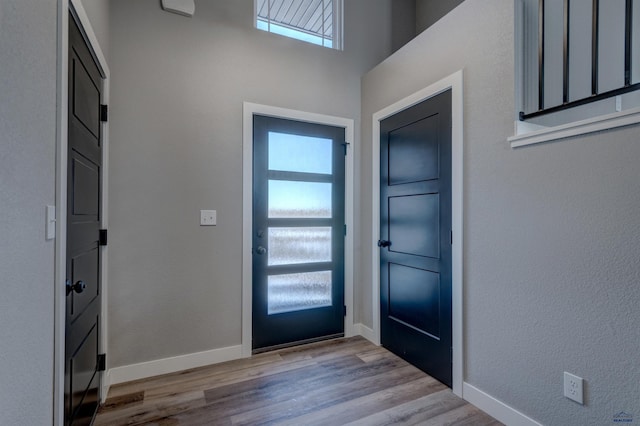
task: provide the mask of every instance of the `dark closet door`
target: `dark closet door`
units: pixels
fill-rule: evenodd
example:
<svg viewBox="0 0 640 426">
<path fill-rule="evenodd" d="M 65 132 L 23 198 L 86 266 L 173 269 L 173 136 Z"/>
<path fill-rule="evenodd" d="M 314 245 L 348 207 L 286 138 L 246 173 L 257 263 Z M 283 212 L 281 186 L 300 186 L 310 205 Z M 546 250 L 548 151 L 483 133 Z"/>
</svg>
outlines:
<svg viewBox="0 0 640 426">
<path fill-rule="evenodd" d="M 100 114 L 102 76 L 92 57 L 74 18 L 69 16 L 68 161 L 67 180 L 67 266 L 65 386 L 65 422 L 69 425 L 83 425 L 91 423 L 99 403 L 100 375 L 98 371 L 101 307 L 100 257 L 99 232 L 101 221 L 101 183 L 102 149 Z"/>
<path fill-rule="evenodd" d="M 451 346 L 452 339 L 451 272 L 451 93 L 447 91 L 386 119 L 381 122 L 381 180 L 380 184 L 381 202 L 380 245 L 381 309 L 381 344 L 450 387 L 452 379 Z"/>
</svg>

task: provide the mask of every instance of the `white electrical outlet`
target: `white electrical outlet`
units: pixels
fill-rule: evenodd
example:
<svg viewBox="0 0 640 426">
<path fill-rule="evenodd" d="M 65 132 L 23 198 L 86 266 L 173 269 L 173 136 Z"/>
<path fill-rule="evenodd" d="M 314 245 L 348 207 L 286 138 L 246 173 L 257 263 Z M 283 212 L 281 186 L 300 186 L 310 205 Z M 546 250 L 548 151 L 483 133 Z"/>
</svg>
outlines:
<svg viewBox="0 0 640 426">
<path fill-rule="evenodd" d="M 579 403 L 579 404 L 583 404 L 583 379 L 567 372 L 564 372 L 564 396 Z"/>
<path fill-rule="evenodd" d="M 200 225 L 203 226 L 213 226 L 217 224 L 217 214 L 216 210 L 201 210 Z"/>
</svg>

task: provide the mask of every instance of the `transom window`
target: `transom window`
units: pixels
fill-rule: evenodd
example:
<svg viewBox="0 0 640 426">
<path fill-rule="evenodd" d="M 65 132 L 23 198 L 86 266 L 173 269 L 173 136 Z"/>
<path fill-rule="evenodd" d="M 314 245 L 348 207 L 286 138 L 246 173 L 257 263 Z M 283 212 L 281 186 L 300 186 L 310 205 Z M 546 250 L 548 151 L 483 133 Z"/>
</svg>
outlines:
<svg viewBox="0 0 640 426">
<path fill-rule="evenodd" d="M 342 0 L 255 0 L 255 22 L 256 28 L 266 31 L 297 39 L 326 47 L 342 50 Z"/>
</svg>

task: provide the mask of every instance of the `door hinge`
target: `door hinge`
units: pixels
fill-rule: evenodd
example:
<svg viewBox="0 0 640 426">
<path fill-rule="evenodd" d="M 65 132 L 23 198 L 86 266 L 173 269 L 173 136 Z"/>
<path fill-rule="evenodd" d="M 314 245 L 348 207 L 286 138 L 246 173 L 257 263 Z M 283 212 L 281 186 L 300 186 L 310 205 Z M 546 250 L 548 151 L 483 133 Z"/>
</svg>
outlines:
<svg viewBox="0 0 640 426">
<path fill-rule="evenodd" d="M 344 154 L 346 157 L 347 153 L 347 149 L 350 144 L 350 143 L 345 141 L 342 145 L 344 149 Z"/>
<path fill-rule="evenodd" d="M 106 229 L 102 229 L 100 230 L 99 231 L 99 245 L 102 246 L 107 246 L 107 231 Z"/>
<path fill-rule="evenodd" d="M 108 106 L 106 105 L 102 105 L 101 103 L 100 108 L 100 121 L 103 122 L 107 122 L 108 120 Z"/>
<path fill-rule="evenodd" d="M 450 347 L 450 361 L 453 365 L 453 349 L 454 348 Z"/>
<path fill-rule="evenodd" d="M 98 355 L 97 364 L 97 371 L 105 371 L 106 369 L 106 354 L 100 354 Z"/>
<path fill-rule="evenodd" d="M 344 224 L 344 234 L 346 237 L 347 233 L 347 226 L 348 225 Z"/>
<path fill-rule="evenodd" d="M 451 229 L 450 234 L 450 244 L 453 245 L 453 233 Z"/>
<path fill-rule="evenodd" d="M 343 307 L 344 308 L 343 313 L 346 318 L 347 315 L 347 308 L 345 304 Z"/>
</svg>

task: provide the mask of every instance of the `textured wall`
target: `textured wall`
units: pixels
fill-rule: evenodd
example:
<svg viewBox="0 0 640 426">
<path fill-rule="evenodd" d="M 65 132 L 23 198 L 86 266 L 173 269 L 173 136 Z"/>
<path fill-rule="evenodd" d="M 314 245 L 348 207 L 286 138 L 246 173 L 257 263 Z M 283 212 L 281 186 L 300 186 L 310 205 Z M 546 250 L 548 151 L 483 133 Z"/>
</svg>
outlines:
<svg viewBox="0 0 640 426">
<path fill-rule="evenodd" d="M 50 425 L 53 418 L 53 371 L 54 241 L 45 241 L 45 205 L 55 203 L 56 91 L 56 0 L 1 0 L 0 5 L 0 218 L 0 337 L 0 425 Z"/>
<path fill-rule="evenodd" d="M 640 149 L 637 126 L 512 150 L 505 138 L 513 134 L 514 83 L 513 60 L 513 2 L 509 0 L 468 0 L 363 78 L 362 234 L 365 239 L 372 222 L 365 209 L 371 193 L 366 182 L 371 173 L 370 162 L 371 115 L 378 110 L 464 67 L 464 291 L 465 381 L 473 385 L 546 425 L 600 425 L 613 423 L 613 416 L 623 410 L 636 415 L 640 407 L 640 371 L 638 367 L 640 312 L 636 303 L 640 298 L 640 225 L 637 212 L 640 208 Z M 586 406 L 580 406 L 562 396 L 562 371 L 570 371 L 586 379 Z M 364 276 L 358 289 L 362 303 L 361 317 L 366 324 L 371 322 L 369 274 Z M 371 268 L 369 252 L 363 251 L 360 266 L 364 272 Z M 372 247 L 372 241 L 362 241 L 363 247 Z"/>
<path fill-rule="evenodd" d="M 359 124 L 361 75 L 387 56 L 391 49 L 390 0 L 345 2 L 346 35 L 344 52 L 327 49 L 253 29 L 251 1 L 198 2 L 193 19 L 163 12 L 157 0 L 111 0 L 110 5 L 111 86 L 110 181 L 109 346 L 111 367 L 241 344 L 242 127 L 242 101 L 246 101 L 352 118 Z M 199 209 L 217 209 L 217 227 L 199 227 Z"/>
</svg>

